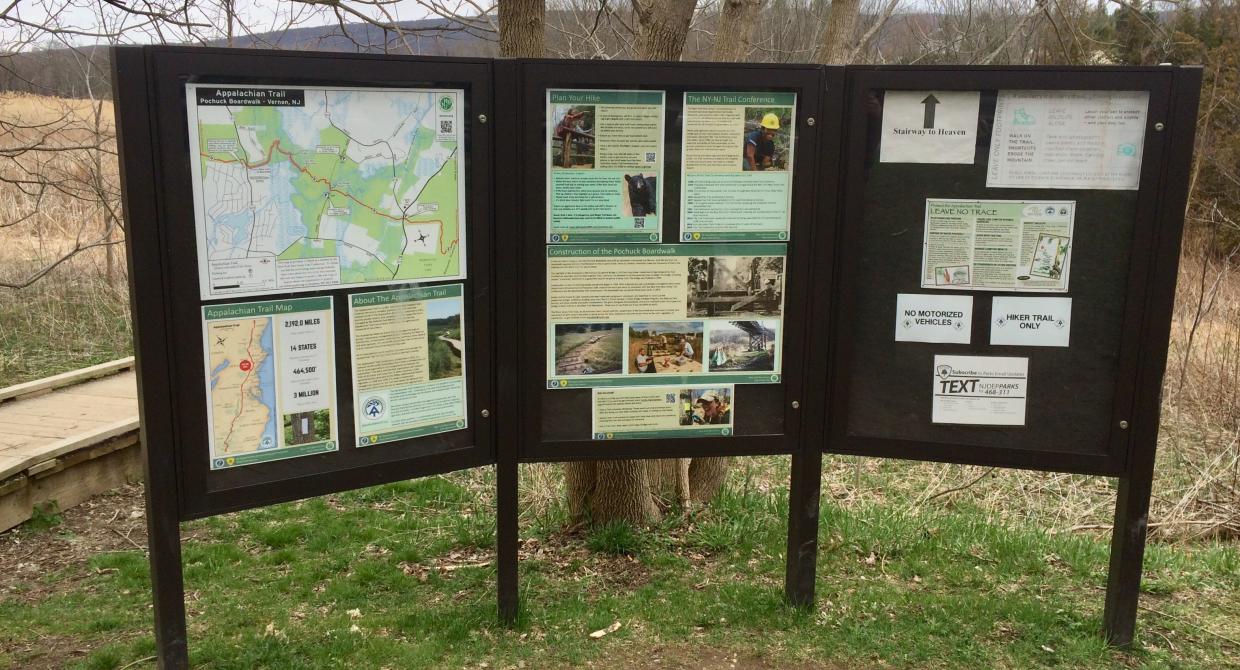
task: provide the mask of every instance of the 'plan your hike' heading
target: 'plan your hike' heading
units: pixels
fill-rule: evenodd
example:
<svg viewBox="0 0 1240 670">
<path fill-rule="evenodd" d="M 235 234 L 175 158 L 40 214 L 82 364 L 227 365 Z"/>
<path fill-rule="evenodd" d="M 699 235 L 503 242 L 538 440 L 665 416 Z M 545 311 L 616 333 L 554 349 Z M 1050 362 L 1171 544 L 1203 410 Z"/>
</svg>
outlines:
<svg viewBox="0 0 1240 670">
<path fill-rule="evenodd" d="M 197 93 L 197 104 L 206 106 L 210 105 L 223 106 L 276 106 L 303 107 L 305 103 L 304 89 L 250 88 L 198 88 Z"/>
</svg>

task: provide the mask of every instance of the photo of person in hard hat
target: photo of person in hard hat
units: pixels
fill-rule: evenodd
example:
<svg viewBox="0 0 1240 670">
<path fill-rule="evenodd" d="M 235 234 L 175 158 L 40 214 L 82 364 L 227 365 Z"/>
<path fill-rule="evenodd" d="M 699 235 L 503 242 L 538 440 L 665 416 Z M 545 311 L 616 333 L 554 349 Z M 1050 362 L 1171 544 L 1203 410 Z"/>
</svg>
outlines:
<svg viewBox="0 0 1240 670">
<path fill-rule="evenodd" d="M 742 163 L 743 171 L 787 170 L 787 158 L 789 147 L 789 131 L 791 108 L 746 108 L 746 119 Z"/>
</svg>

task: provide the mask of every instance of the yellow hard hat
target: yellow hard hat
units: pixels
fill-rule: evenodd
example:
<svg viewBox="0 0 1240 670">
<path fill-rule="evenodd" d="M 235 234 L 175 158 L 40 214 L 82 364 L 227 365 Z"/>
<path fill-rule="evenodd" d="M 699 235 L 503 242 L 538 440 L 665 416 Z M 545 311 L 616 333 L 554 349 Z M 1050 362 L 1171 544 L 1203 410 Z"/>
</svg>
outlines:
<svg viewBox="0 0 1240 670">
<path fill-rule="evenodd" d="M 766 113 L 762 119 L 761 124 L 762 127 L 773 130 L 778 130 L 780 127 L 779 117 L 773 113 Z"/>
</svg>

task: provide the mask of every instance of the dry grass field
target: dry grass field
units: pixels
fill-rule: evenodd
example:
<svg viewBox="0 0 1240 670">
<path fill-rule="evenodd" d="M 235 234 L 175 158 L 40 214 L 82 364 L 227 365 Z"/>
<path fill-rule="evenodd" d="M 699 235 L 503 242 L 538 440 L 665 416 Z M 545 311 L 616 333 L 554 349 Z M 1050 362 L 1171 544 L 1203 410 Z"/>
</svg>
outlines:
<svg viewBox="0 0 1240 670">
<path fill-rule="evenodd" d="M 66 100 L 25 94 L 0 94 L 0 387 L 127 355 L 130 348 L 128 295 L 125 280 L 123 245 L 106 243 L 124 239 L 119 220 L 119 185 L 111 101 Z"/>
</svg>

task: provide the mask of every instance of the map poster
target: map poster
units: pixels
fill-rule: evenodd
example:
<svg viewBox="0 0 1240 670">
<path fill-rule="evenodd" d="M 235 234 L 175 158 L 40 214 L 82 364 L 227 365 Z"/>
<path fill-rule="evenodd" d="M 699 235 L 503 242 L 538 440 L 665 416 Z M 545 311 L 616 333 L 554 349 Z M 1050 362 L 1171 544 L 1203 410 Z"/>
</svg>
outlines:
<svg viewBox="0 0 1240 670">
<path fill-rule="evenodd" d="M 1068 291 L 1075 208 L 1074 201 L 957 200 L 953 199 L 927 199 L 923 243 L 922 287 L 938 289 L 1064 293 Z"/>
<path fill-rule="evenodd" d="M 734 93 L 686 92 L 684 96 L 680 241 L 768 240 L 787 240 L 789 236 L 796 113 L 796 94 L 771 92 Z"/>
<path fill-rule="evenodd" d="M 1149 96 L 1148 91 L 1000 91 L 997 99 L 988 164 L 987 187 L 1134 190 L 1139 187 Z"/>
<path fill-rule="evenodd" d="M 350 324 L 354 403 L 358 448 L 462 429 L 467 426 L 464 342 L 463 284 L 451 284 L 379 292 L 352 294 L 350 298 Z"/>
<path fill-rule="evenodd" d="M 657 242 L 661 240 L 665 93 L 661 91 L 599 90 L 548 90 L 546 115 L 547 211 L 547 241 L 554 243 L 577 242 Z"/>
<path fill-rule="evenodd" d="M 783 353 L 783 302 L 787 245 L 783 243 L 736 242 L 719 244 L 599 245 L 551 245 L 547 247 L 547 389 L 607 386 L 654 386 L 701 383 L 780 383 Z"/>
<path fill-rule="evenodd" d="M 592 395 L 592 435 L 595 440 L 711 437 L 724 437 L 733 435 L 734 407 L 734 385 L 594 388 Z"/>
<path fill-rule="evenodd" d="M 197 152 L 191 161 L 201 297 L 206 299 L 460 278 L 465 274 L 465 210 L 462 150 L 464 93 L 460 90 L 362 88 L 299 88 L 234 85 L 186 84 L 189 143 Z"/>
<path fill-rule="evenodd" d="M 207 378 L 210 466 L 214 470 L 333 451 L 338 448 L 335 384 L 332 297 L 319 297 L 250 303 L 213 305 L 202 307 Z"/>
<path fill-rule="evenodd" d="M 933 404 L 932 423 L 1025 426 L 1028 367 L 1028 357 L 1002 357 L 935 355 L 932 383 Z"/>
</svg>

